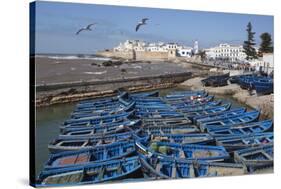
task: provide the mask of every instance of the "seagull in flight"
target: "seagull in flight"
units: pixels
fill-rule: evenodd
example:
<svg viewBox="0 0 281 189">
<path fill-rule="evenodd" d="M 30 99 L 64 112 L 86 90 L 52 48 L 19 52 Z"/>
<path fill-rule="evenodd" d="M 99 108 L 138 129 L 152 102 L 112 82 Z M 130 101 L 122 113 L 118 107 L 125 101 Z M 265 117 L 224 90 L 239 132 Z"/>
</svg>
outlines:
<svg viewBox="0 0 281 189">
<path fill-rule="evenodd" d="M 148 24 L 145 22 L 150 19 L 146 18 L 143 18 L 141 21 L 141 22 L 138 23 L 135 30 L 136 30 L 136 32 L 139 30 L 140 26 Z"/>
<path fill-rule="evenodd" d="M 96 25 L 96 23 L 91 23 L 93 24 L 90 24 L 85 27 L 79 29 L 76 33 L 77 36 L 80 32 L 81 32 L 85 30 L 86 31 L 92 31 L 91 27 L 94 25 Z"/>
</svg>

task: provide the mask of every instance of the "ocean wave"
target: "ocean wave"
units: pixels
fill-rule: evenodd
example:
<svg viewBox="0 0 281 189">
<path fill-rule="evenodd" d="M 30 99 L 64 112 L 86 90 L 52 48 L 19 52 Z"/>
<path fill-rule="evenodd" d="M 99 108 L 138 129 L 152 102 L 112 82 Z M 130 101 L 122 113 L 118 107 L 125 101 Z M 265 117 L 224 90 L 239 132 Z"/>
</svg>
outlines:
<svg viewBox="0 0 281 189">
<path fill-rule="evenodd" d="M 105 71 L 97 72 L 83 72 L 86 74 L 90 74 L 99 75 L 107 73 L 106 69 Z"/>
<path fill-rule="evenodd" d="M 66 56 L 68 55 L 36 55 L 37 58 L 43 58 L 56 59 L 56 60 L 60 59 L 69 60 L 78 59 L 82 59 L 95 60 L 106 61 L 111 60 L 111 58 L 101 57 L 88 56 L 84 55 L 83 56 L 71 55 Z"/>
</svg>

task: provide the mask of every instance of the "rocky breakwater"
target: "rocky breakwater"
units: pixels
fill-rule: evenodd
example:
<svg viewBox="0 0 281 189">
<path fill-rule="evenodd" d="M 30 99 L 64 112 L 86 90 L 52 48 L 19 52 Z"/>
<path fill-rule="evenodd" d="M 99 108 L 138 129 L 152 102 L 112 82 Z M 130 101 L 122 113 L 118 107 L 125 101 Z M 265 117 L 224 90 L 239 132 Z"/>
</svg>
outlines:
<svg viewBox="0 0 281 189">
<path fill-rule="evenodd" d="M 205 78 L 201 77 L 196 77 L 191 79 L 190 79 L 180 84 L 180 86 L 188 87 L 192 90 L 204 90 L 208 92 L 209 93 L 219 95 L 228 95 L 239 102 L 244 104 L 252 108 L 259 109 L 261 110 L 261 118 L 266 119 L 271 119 L 273 118 L 274 106 L 274 95 L 272 94 L 268 95 L 258 96 L 255 94 L 253 94 L 246 90 L 240 88 L 240 86 L 236 84 L 228 84 L 227 86 L 219 87 L 206 87 L 202 85 L 201 80 Z"/>
</svg>

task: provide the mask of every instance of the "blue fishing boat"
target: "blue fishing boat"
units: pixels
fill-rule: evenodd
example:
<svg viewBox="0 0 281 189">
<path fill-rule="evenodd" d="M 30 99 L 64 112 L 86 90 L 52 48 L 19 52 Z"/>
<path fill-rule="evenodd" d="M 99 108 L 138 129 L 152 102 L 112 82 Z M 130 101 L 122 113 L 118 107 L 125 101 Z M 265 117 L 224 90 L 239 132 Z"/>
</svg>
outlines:
<svg viewBox="0 0 281 189">
<path fill-rule="evenodd" d="M 273 153 L 273 144 L 269 144 L 271 145 L 266 145 L 257 147 L 253 147 L 240 150 L 234 152 L 234 160 L 238 163 L 242 163 L 248 167 L 249 172 L 253 172 L 256 169 L 263 168 L 271 166 L 273 166 L 273 158 L 274 160 Z"/>
<path fill-rule="evenodd" d="M 191 107 L 188 106 L 184 107 L 186 106 L 178 107 L 174 107 L 178 110 L 185 113 L 191 112 L 195 112 L 203 110 L 210 109 L 219 105 L 222 101 L 220 100 L 218 101 L 214 101 L 209 103 L 209 104 L 201 106 L 197 106 Z"/>
<path fill-rule="evenodd" d="M 241 76 L 239 79 L 239 84 L 241 87 L 241 88 L 249 90 L 253 90 L 255 89 L 258 95 L 268 94 L 273 93 L 273 79 L 268 77 L 256 76 Z"/>
<path fill-rule="evenodd" d="M 209 129 L 209 131 L 234 125 L 244 124 L 258 120 L 260 113 L 260 111 L 256 110 L 248 112 L 247 112 L 241 115 L 239 115 L 231 117 L 214 120 L 207 122 L 199 123 L 199 124 L 201 131 L 206 131 L 204 130 Z"/>
<path fill-rule="evenodd" d="M 228 82 L 229 76 L 230 75 L 228 72 L 227 74 L 212 76 L 210 76 L 205 79 L 201 80 L 201 82 L 203 85 L 204 86 L 211 86 L 215 87 L 228 85 L 227 84 L 227 80 Z"/>
<path fill-rule="evenodd" d="M 183 103 L 187 105 L 202 105 L 207 103 L 213 100 L 214 98 L 214 96 L 210 95 L 210 96 L 199 98 L 191 100 L 190 98 L 189 100 L 181 99 L 173 101 L 167 101 L 168 104 L 173 105 L 179 104 Z"/>
<path fill-rule="evenodd" d="M 154 118 L 147 118 L 142 120 L 143 125 L 144 127 L 153 126 L 182 126 L 191 125 L 191 121 L 187 118 L 183 116 L 184 117 L 172 118 L 158 118 L 160 119 Z"/>
<path fill-rule="evenodd" d="M 204 122 L 210 121 L 218 119 L 230 117 L 235 116 L 241 114 L 243 114 L 246 110 L 246 108 L 242 107 L 244 108 L 237 108 L 233 109 L 220 113 L 216 114 L 212 114 L 197 116 L 193 117 L 194 123 L 197 125 L 199 125 L 199 123 Z"/>
<path fill-rule="evenodd" d="M 118 124 L 120 125 L 110 126 L 97 126 L 93 128 L 89 129 L 88 128 L 83 130 L 70 131 L 64 132 L 59 135 L 61 139 L 62 138 L 74 137 L 79 138 L 91 138 L 100 135 L 105 135 L 123 132 L 130 131 L 137 128 L 141 126 L 141 120 L 134 120 L 127 123 L 129 124 L 126 125 L 122 123 Z"/>
<path fill-rule="evenodd" d="M 99 183 L 103 182 L 116 180 L 120 180 L 124 178 L 130 178 L 130 176 L 136 173 L 141 170 L 141 166 L 140 161 L 138 156 L 122 159 L 113 160 L 105 162 L 90 164 L 86 166 L 78 166 L 59 169 L 43 170 L 40 174 L 36 186 L 50 186 L 71 185 Z"/>
<path fill-rule="evenodd" d="M 145 141 L 149 139 L 149 138 L 146 134 L 141 132 L 142 131 L 129 131 L 131 132 L 126 132 L 122 133 L 107 135 L 103 136 L 103 135 L 92 137 L 94 138 L 81 138 L 73 137 L 61 138 L 59 137 L 49 143 L 48 148 L 51 153 L 56 153 L 66 151 L 68 151 L 87 150 L 100 145 L 107 145 L 120 141 L 136 140 Z"/>
<path fill-rule="evenodd" d="M 107 98 L 102 98 L 91 100 L 86 100 L 80 101 L 77 105 L 78 107 L 82 106 L 81 107 L 90 105 L 90 106 L 94 105 L 103 104 L 117 102 L 118 100 L 118 98 L 114 97 L 109 97 Z"/>
<path fill-rule="evenodd" d="M 81 108 L 77 108 L 77 106 L 74 110 L 73 113 L 88 112 L 90 111 L 91 112 L 96 111 L 94 112 L 105 111 L 110 111 L 114 109 L 116 109 L 125 108 L 127 105 L 124 105 L 118 102 L 114 103 L 106 105 L 105 104 L 98 106 L 90 106 Z M 129 107 L 129 102 L 128 104 Z"/>
<path fill-rule="evenodd" d="M 163 101 L 162 97 L 132 97 L 133 100 L 138 103 L 147 103 L 145 102 L 149 103 L 147 102 L 154 103 L 163 103 Z"/>
<path fill-rule="evenodd" d="M 254 81 L 254 87 L 256 91 L 257 94 L 259 95 L 263 95 L 270 94 L 274 92 L 273 87 L 273 81 L 269 80 L 267 81 Z"/>
<path fill-rule="evenodd" d="M 91 130 L 92 130 L 97 127 L 115 127 L 121 125 L 121 124 L 131 126 L 129 125 L 135 124 L 133 123 L 137 120 L 133 120 L 127 119 L 125 116 L 125 118 L 112 121 L 113 122 L 101 122 L 97 124 L 89 124 L 85 126 L 85 125 L 74 124 L 70 125 L 61 125 L 60 128 L 60 132 L 63 133 L 73 131 Z"/>
<path fill-rule="evenodd" d="M 186 110 L 180 110 L 180 112 L 181 112 L 187 117 L 193 121 L 193 117 L 197 116 L 208 115 L 212 115 L 224 112 L 230 109 L 231 105 L 231 103 L 227 103 L 219 106 L 215 106 L 199 110 L 195 111 L 189 111 L 188 109 Z"/>
<path fill-rule="evenodd" d="M 193 99 L 200 98 L 208 96 L 208 93 L 204 91 L 195 92 L 197 91 L 193 92 L 195 93 L 189 93 L 185 94 L 185 93 L 180 94 L 176 94 L 166 95 L 164 98 L 164 99 L 170 101 L 168 100 L 172 100 L 187 99 L 185 100 L 191 99 L 191 100 Z"/>
<path fill-rule="evenodd" d="M 153 154 L 165 157 L 171 157 L 177 159 L 195 160 L 214 161 L 220 161 L 229 158 L 229 154 L 227 152 L 224 147 L 220 146 L 197 145 L 187 144 L 182 144 L 163 142 L 150 142 L 152 143 L 137 141 L 136 143 L 137 149 L 139 153 L 148 154 Z"/>
<path fill-rule="evenodd" d="M 198 162 L 193 162 L 194 164 L 195 171 L 195 175 L 198 177 L 223 176 L 227 176 L 242 175 L 247 173 L 247 169 L 243 164 L 239 163 L 231 163 L 215 162 L 197 161 Z"/>
<path fill-rule="evenodd" d="M 189 103 L 187 104 L 183 103 L 173 104 L 171 106 L 177 109 L 181 109 L 185 108 L 183 109 L 189 108 L 192 112 L 194 109 L 207 108 L 205 107 L 219 106 L 217 105 L 221 104 L 222 100 L 218 100 L 214 101 L 211 101 L 206 103 L 196 104 Z"/>
<path fill-rule="evenodd" d="M 154 91 L 150 92 L 147 92 L 133 93 L 130 94 L 130 97 L 139 97 L 143 98 L 148 97 L 159 97 L 159 91 Z"/>
<path fill-rule="evenodd" d="M 174 91 L 169 93 L 168 95 L 189 95 L 192 94 L 190 95 L 197 94 L 204 94 L 205 92 L 205 90 L 200 90 L 196 91 L 190 90 L 186 90 L 182 91 Z"/>
<path fill-rule="evenodd" d="M 129 111 L 131 112 L 123 112 L 118 114 L 112 115 L 103 116 L 99 117 L 88 117 L 77 119 L 70 119 L 65 121 L 64 124 L 65 125 L 71 126 L 72 125 L 78 125 L 82 126 L 82 125 L 86 126 L 90 126 L 91 124 L 95 124 L 104 123 L 113 122 L 122 119 L 127 118 L 133 115 L 134 113 L 134 111 Z"/>
<path fill-rule="evenodd" d="M 186 134 L 165 134 L 159 133 L 161 134 L 150 134 L 151 138 L 151 142 L 157 141 L 162 142 L 174 143 L 185 144 L 209 144 L 213 142 L 214 140 L 214 139 L 211 135 L 204 133 Z"/>
<path fill-rule="evenodd" d="M 230 126 L 225 128 L 215 129 L 217 130 L 208 129 L 207 127 L 207 132 L 213 136 L 219 136 L 238 135 L 242 135 L 249 134 L 260 133 L 270 131 L 272 130 L 272 126 L 273 126 L 272 120 L 265 120 L 263 121 L 255 122 L 247 124 Z"/>
<path fill-rule="evenodd" d="M 121 106 L 117 108 L 113 108 L 109 110 L 82 110 L 77 112 L 73 112 L 71 115 L 71 119 L 78 119 L 88 117 L 99 117 L 113 115 L 119 114 L 124 112 L 128 112 L 133 110 L 135 106 L 135 103 L 132 103 L 128 106 Z"/>
<path fill-rule="evenodd" d="M 148 112 L 140 111 L 136 111 L 135 114 L 136 117 L 141 118 L 159 118 L 157 119 L 162 118 L 181 118 L 184 116 L 180 113 L 175 111 L 165 111 L 161 112 L 163 111 Z"/>
<path fill-rule="evenodd" d="M 106 101 L 98 101 L 91 103 L 78 103 L 76 106 L 76 110 L 91 108 L 96 108 L 105 107 L 109 106 L 116 105 L 120 104 L 119 100 L 116 98 L 117 99 L 113 99 Z"/>
<path fill-rule="evenodd" d="M 135 149 L 135 144 L 133 140 L 131 141 L 122 141 L 116 142 L 112 144 L 107 145 L 97 146 L 91 149 L 64 152 L 53 154 L 51 155 L 49 159 L 46 163 L 44 167 L 45 170 L 50 169 L 54 169 L 78 166 L 82 166 L 81 165 L 85 166 L 89 164 L 93 164 L 120 158 L 126 157 L 136 152 Z"/>
<path fill-rule="evenodd" d="M 183 125 L 167 125 L 151 126 L 147 126 L 145 125 L 141 128 L 149 135 L 153 135 L 170 134 L 180 134 L 197 133 L 201 131 L 196 126 L 192 125 L 187 125 L 181 124 Z"/>
<path fill-rule="evenodd" d="M 258 133 L 252 134 L 240 135 L 228 136 L 216 137 L 216 144 L 220 146 L 224 146 L 228 151 L 233 151 L 243 149 L 249 147 L 261 146 L 264 145 L 273 144 L 273 133 L 271 132 L 267 132 L 269 133 Z"/>
<path fill-rule="evenodd" d="M 151 177 L 156 178 L 168 179 L 189 178 L 199 177 L 220 176 L 224 176 L 241 175 L 247 172 L 246 167 L 241 164 L 226 163 L 214 162 L 196 161 L 184 160 L 179 160 L 171 158 L 165 158 L 158 156 L 152 155 L 150 158 L 144 155 L 140 155 L 140 160 L 144 171 Z"/>
</svg>

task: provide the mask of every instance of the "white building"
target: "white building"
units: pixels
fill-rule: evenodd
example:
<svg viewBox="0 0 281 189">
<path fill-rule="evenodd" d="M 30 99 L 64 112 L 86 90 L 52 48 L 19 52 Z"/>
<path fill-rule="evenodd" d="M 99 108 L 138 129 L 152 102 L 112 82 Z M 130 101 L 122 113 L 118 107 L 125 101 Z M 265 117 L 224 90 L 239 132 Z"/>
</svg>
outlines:
<svg viewBox="0 0 281 189">
<path fill-rule="evenodd" d="M 179 49 L 177 49 L 177 55 L 183 57 L 191 57 L 193 53 L 193 48 L 189 47 L 183 47 Z"/>
<path fill-rule="evenodd" d="M 145 49 L 146 43 L 138 40 L 127 40 L 123 43 L 120 43 L 120 44 L 112 50 L 117 51 L 129 51 L 133 50 L 140 51 L 144 51 Z"/>
<path fill-rule="evenodd" d="M 147 43 L 142 41 L 136 40 L 127 40 L 123 43 L 120 43 L 118 46 L 113 49 L 113 51 L 129 51 L 133 50 L 138 51 L 157 52 L 167 52 L 173 50 L 175 50 L 178 56 L 189 57 L 191 57 L 192 56 L 193 48 L 180 45 L 176 43 L 165 43 L 161 42 L 155 43 Z"/>
<path fill-rule="evenodd" d="M 207 49 L 205 49 L 206 54 L 208 58 L 213 59 L 226 59 L 230 61 L 244 61 L 246 57 L 246 55 L 243 51 L 243 47 L 241 46 L 235 46 L 227 44 L 221 44 L 218 46 Z"/>
</svg>

